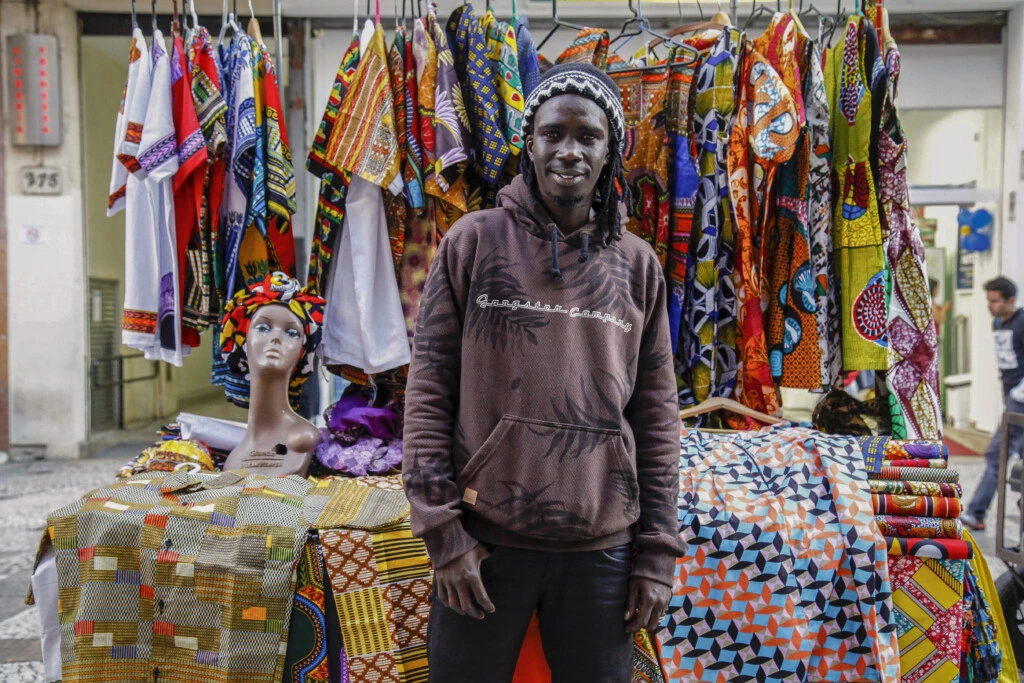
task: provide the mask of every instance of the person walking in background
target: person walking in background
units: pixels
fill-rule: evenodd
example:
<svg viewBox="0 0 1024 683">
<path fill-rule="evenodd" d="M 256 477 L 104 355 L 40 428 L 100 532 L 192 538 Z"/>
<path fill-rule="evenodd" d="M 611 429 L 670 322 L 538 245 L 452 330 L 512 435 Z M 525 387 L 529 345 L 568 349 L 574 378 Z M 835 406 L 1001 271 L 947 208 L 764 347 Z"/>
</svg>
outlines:
<svg viewBox="0 0 1024 683">
<path fill-rule="evenodd" d="M 1016 306 L 1017 287 L 1012 281 L 1004 277 L 998 277 L 985 283 L 989 311 L 994 319 L 994 332 L 997 366 L 1000 370 L 1004 400 L 1004 411 L 1011 413 L 1024 413 L 1024 312 Z M 981 531 L 985 529 L 985 516 L 993 498 L 997 492 L 1002 442 L 1003 438 L 1009 438 L 1008 454 L 1021 453 L 1024 442 L 1024 430 L 1018 427 L 1010 427 L 1005 436 L 1000 422 L 985 452 L 986 470 L 968 509 L 961 517 L 963 524 L 973 530 Z"/>
</svg>

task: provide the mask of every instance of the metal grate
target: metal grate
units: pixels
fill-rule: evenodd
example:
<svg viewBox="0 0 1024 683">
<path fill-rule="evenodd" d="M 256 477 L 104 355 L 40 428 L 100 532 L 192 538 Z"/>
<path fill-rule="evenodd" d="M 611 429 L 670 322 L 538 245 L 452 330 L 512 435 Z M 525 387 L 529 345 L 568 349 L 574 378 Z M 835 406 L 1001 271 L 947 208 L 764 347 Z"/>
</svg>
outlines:
<svg viewBox="0 0 1024 683">
<path fill-rule="evenodd" d="M 89 317 L 90 365 L 93 375 L 90 385 L 90 398 L 91 432 L 97 432 L 117 429 L 120 423 L 121 402 L 120 397 L 121 388 L 116 364 L 108 362 L 94 363 L 95 359 L 108 359 L 117 355 L 119 351 L 118 301 L 119 283 L 115 280 L 89 278 Z"/>
</svg>

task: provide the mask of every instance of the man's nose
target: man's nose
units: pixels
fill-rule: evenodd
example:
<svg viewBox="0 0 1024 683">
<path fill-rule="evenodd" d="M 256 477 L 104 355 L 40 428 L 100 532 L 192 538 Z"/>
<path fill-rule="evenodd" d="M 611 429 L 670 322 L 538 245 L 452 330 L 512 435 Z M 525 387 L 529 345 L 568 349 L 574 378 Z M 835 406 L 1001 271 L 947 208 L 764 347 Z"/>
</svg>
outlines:
<svg viewBox="0 0 1024 683">
<path fill-rule="evenodd" d="M 579 143 L 574 140 L 567 139 L 562 142 L 557 151 L 557 155 L 559 159 L 568 160 L 576 160 L 581 158 L 581 147 Z"/>
</svg>

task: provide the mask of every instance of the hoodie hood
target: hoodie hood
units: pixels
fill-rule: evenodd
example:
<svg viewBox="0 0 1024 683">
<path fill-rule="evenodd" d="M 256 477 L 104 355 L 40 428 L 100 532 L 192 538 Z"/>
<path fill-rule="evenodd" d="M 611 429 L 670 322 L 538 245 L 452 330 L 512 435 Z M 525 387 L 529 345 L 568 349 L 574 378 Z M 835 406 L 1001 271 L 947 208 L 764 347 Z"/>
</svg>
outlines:
<svg viewBox="0 0 1024 683">
<path fill-rule="evenodd" d="M 563 280 L 559 263 L 559 243 L 563 242 L 573 247 L 579 247 L 578 262 L 583 263 L 589 262 L 591 245 L 595 244 L 597 228 L 593 210 L 591 210 L 590 219 L 587 224 L 567 235 L 561 231 L 541 201 L 535 196 L 522 175 L 517 175 L 509 185 L 498 192 L 497 206 L 513 212 L 517 224 L 535 236 L 551 242 L 552 276 L 559 281 Z"/>
</svg>

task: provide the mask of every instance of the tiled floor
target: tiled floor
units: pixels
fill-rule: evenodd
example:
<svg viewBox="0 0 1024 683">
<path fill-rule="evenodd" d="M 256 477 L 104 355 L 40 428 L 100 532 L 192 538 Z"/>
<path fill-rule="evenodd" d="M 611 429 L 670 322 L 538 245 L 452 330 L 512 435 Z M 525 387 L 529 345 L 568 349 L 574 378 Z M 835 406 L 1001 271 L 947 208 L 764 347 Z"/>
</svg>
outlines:
<svg viewBox="0 0 1024 683">
<path fill-rule="evenodd" d="M 148 443 L 144 442 L 128 442 L 106 452 L 107 456 L 74 461 L 31 461 L 0 465 L 0 681 L 7 683 L 35 683 L 44 681 L 37 632 L 38 627 L 35 609 L 24 604 L 36 551 L 45 526 L 46 515 L 92 489 L 109 482 L 117 468 Z M 985 466 L 982 457 L 955 457 L 950 465 L 960 471 L 966 500 L 971 498 Z M 998 577 L 1006 567 L 994 557 L 994 535 L 991 531 L 979 536 L 994 575 Z M 1020 518 L 1014 514 L 1010 531 L 1019 537 Z M 1016 493 L 1009 499 L 1016 501 Z"/>
</svg>

